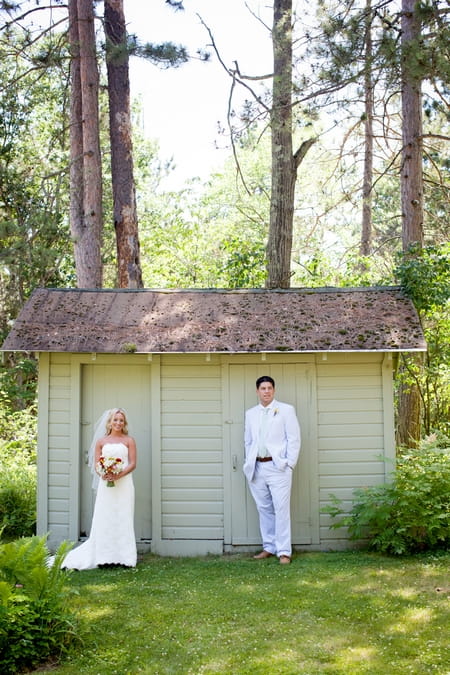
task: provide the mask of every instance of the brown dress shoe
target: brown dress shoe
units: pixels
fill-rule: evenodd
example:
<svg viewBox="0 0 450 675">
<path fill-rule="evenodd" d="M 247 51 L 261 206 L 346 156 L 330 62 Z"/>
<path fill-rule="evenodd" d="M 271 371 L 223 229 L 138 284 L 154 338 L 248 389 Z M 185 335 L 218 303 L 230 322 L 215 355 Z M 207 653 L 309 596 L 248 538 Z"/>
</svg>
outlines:
<svg viewBox="0 0 450 675">
<path fill-rule="evenodd" d="M 291 559 L 289 556 L 285 555 L 281 555 L 279 561 L 280 559 L 280 564 L 290 564 L 291 560 Z"/>
<path fill-rule="evenodd" d="M 264 550 L 258 554 L 253 556 L 254 559 L 264 559 L 269 558 L 274 556 L 274 554 Z"/>
</svg>

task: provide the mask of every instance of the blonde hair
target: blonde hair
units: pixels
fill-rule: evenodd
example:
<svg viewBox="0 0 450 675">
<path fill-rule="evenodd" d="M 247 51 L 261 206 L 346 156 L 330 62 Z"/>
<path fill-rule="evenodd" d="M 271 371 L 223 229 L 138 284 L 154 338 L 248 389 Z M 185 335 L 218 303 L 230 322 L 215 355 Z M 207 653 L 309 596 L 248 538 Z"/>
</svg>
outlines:
<svg viewBox="0 0 450 675">
<path fill-rule="evenodd" d="M 106 421 L 106 435 L 110 435 L 112 430 L 112 421 L 114 417 L 117 413 L 121 413 L 123 415 L 124 419 L 123 433 L 128 436 L 128 424 L 127 417 L 125 411 L 121 408 L 114 408 L 110 410 L 110 411 Z"/>
</svg>

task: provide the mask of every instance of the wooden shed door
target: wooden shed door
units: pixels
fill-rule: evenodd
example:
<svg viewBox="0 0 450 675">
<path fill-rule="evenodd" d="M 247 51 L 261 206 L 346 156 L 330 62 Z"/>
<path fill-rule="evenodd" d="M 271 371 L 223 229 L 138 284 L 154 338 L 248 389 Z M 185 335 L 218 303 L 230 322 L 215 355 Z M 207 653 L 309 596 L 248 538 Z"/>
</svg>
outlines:
<svg viewBox="0 0 450 675">
<path fill-rule="evenodd" d="M 291 511 L 292 545 L 311 544 L 315 539 L 314 514 L 318 508 L 316 453 L 313 439 L 316 422 L 314 388 L 315 381 L 313 364 L 290 363 L 277 365 L 230 365 L 230 405 L 231 417 L 229 421 L 231 462 L 231 523 L 232 545 L 257 545 L 261 543 L 257 511 L 242 470 L 244 459 L 244 411 L 258 402 L 255 385 L 256 379 L 262 375 L 269 375 L 274 378 L 276 385 L 275 397 L 279 400 L 291 403 L 296 409 L 301 428 L 302 442 L 300 458 L 295 470 L 291 499 Z"/>
<path fill-rule="evenodd" d="M 133 475 L 136 496 L 135 507 L 135 532 L 137 542 L 151 540 L 151 472 L 150 417 L 151 406 L 150 393 L 150 365 L 109 365 L 94 364 L 83 366 L 82 375 L 81 429 L 82 448 L 80 535 L 85 536 L 89 534 L 95 498 L 95 494 L 92 489 L 92 476 L 87 463 L 87 456 L 93 432 L 93 426 L 104 410 L 115 407 L 125 408 L 129 425 L 129 434 L 135 438 L 137 446 L 137 468 Z"/>
</svg>

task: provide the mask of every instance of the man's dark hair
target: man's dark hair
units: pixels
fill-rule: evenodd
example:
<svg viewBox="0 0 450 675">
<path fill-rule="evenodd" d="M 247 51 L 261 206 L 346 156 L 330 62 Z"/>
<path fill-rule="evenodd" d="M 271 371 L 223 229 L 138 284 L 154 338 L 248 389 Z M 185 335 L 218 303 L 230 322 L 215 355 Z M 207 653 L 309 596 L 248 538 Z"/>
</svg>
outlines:
<svg viewBox="0 0 450 675">
<path fill-rule="evenodd" d="M 260 385 L 265 382 L 270 382 L 275 389 L 275 382 L 273 378 L 269 376 L 260 376 L 256 381 L 256 388 L 259 389 Z"/>
</svg>

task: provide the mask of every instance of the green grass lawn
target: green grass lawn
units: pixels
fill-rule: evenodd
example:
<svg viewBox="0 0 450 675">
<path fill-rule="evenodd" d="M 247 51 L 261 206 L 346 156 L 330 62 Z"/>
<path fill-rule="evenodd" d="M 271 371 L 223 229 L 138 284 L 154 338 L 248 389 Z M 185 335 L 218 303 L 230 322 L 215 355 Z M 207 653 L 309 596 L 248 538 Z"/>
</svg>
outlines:
<svg viewBox="0 0 450 675">
<path fill-rule="evenodd" d="M 98 675 L 146 673 L 151 674 L 261 674 L 406 675 L 413 673 L 448 675 L 450 671 L 450 554 L 394 558 L 361 552 L 295 554 L 291 566 L 281 566 L 275 558 L 255 562 L 250 555 L 181 559 L 144 556 L 134 570 L 106 569 L 70 573 L 70 583 L 76 591 L 73 601 L 82 622 L 83 642 L 76 654 L 58 666 L 39 669 L 54 675 L 86 673 Z"/>
</svg>

